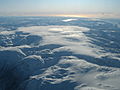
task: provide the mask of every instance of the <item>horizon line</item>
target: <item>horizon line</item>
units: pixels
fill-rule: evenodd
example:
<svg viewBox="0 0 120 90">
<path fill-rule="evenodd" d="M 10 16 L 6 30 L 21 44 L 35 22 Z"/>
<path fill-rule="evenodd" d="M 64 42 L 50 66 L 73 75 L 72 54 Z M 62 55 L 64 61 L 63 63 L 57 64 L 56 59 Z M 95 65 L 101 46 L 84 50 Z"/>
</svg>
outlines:
<svg viewBox="0 0 120 90">
<path fill-rule="evenodd" d="M 42 16 L 40 17 L 44 16 L 42 17 L 73 17 L 76 18 L 74 17 L 78 18 L 76 17 L 81 18 L 120 18 L 120 17 L 113 16 L 109 16 L 105 15 L 107 16 L 103 15 L 97 14 L 99 15 L 95 14 L 53 14 L 49 15 L 47 14 L 43 15 L 37 14 L 39 15 L 34 15 L 28 14 L 30 15 L 26 14 L 27 15 L 23 14 L 25 15 L 0 15 L 0 17 L 8 17 L 6 16 L 11 17 L 13 16 L 14 18 L 14 16 L 19 17 L 23 17 L 21 16 L 26 17 L 33 17 L 31 16 L 36 17 Z"/>
</svg>

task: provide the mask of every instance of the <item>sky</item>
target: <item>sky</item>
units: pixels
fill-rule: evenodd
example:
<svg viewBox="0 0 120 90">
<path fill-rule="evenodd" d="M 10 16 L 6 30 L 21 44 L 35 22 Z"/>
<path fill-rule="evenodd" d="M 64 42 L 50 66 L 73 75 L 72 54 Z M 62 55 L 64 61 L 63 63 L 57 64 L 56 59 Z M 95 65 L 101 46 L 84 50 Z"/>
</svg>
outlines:
<svg viewBox="0 0 120 90">
<path fill-rule="evenodd" d="M 120 0 L 0 0 L 0 16 L 75 16 L 92 17 L 119 17 L 120 15 L 120 9 L 119 11 L 120 5 Z"/>
</svg>

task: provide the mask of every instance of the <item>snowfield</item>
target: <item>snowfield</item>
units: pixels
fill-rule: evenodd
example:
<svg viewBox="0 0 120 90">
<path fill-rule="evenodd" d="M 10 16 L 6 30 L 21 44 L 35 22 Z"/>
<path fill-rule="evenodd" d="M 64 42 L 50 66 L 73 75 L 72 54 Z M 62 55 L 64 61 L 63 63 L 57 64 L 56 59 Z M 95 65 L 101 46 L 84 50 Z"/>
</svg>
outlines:
<svg viewBox="0 0 120 90">
<path fill-rule="evenodd" d="M 114 25 L 110 28 L 108 23 L 104 21 L 94 20 L 89 19 L 61 18 L 63 19 L 58 18 L 57 21 L 52 22 L 58 22 L 59 20 L 60 25 L 54 25 L 53 23 L 50 25 L 31 25 L 32 21 L 29 26 L 21 26 L 14 30 L 1 30 L 0 33 L 0 90 L 120 90 L 120 51 L 118 39 L 117 34 L 120 34 L 119 27 L 114 27 Z M 79 25 L 74 24 L 79 22 L 79 20 L 84 20 Z M 91 23 L 95 23 L 92 27 Z M 31 20 L 35 18 L 29 18 Z M 36 18 L 35 20 L 37 20 L 40 18 Z M 70 25 L 66 25 L 66 23 L 69 24 Z M 50 24 L 52 21 L 49 21 Z M 44 19 L 46 18 L 41 18 Z"/>
</svg>

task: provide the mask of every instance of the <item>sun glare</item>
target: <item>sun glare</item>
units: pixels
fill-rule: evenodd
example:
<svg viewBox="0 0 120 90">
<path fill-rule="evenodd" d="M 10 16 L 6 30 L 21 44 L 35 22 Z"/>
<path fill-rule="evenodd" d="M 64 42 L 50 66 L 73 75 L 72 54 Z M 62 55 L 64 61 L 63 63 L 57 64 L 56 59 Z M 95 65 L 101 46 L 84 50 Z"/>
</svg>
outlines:
<svg viewBox="0 0 120 90">
<path fill-rule="evenodd" d="M 75 14 L 59 14 L 61 15 L 56 15 L 54 16 L 58 16 L 71 17 L 95 17 L 95 15 L 83 14 L 73 15 Z"/>
</svg>

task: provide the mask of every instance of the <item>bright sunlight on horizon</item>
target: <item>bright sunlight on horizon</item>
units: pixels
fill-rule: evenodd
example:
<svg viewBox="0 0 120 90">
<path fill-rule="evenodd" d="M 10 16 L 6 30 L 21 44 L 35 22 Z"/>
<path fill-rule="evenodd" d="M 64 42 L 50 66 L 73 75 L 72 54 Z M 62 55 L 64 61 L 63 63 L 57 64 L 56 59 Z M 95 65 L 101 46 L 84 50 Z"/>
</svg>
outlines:
<svg viewBox="0 0 120 90">
<path fill-rule="evenodd" d="M 120 18 L 120 11 L 118 11 L 120 0 L 0 0 L 0 16 L 59 16 L 76 17 L 92 17 L 113 18 Z"/>
</svg>

